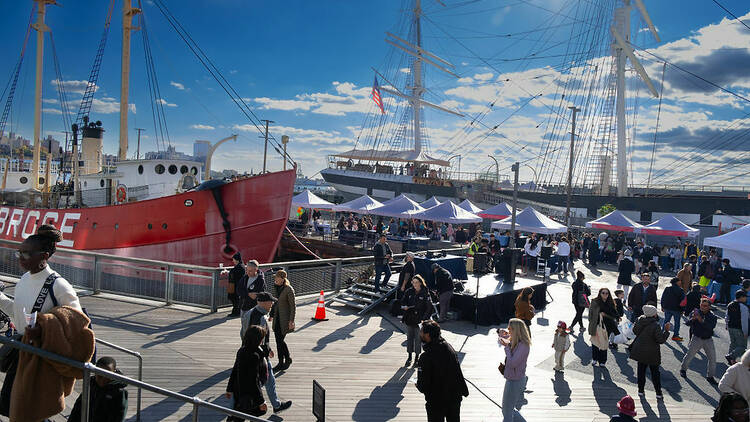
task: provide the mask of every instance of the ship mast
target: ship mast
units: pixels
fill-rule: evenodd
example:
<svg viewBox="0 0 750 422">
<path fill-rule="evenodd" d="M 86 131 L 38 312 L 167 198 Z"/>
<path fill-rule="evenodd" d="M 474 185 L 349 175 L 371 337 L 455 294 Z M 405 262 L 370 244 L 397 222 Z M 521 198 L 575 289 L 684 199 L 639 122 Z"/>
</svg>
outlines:
<svg viewBox="0 0 750 422">
<path fill-rule="evenodd" d="M 415 0 L 414 17 L 415 21 L 416 43 L 417 49 L 412 68 L 413 86 L 412 88 L 411 103 L 413 110 L 414 151 L 417 158 L 420 156 L 422 147 L 421 132 L 421 106 L 422 96 L 424 92 L 424 88 L 422 85 L 422 56 L 421 33 L 421 23 L 420 18 L 421 12 L 421 0 Z"/>
<path fill-rule="evenodd" d="M 130 49 L 131 31 L 138 29 L 132 26 L 132 19 L 136 14 L 141 13 L 141 9 L 132 7 L 131 0 L 124 0 L 123 13 L 123 24 L 121 70 L 120 112 L 120 117 L 118 161 L 123 161 L 127 159 L 128 141 L 128 115 L 129 109 L 128 105 L 129 87 L 130 63 Z"/>
<path fill-rule="evenodd" d="M 35 189 L 39 189 L 40 151 L 41 153 L 41 116 L 43 61 L 44 33 L 49 31 L 50 29 L 45 23 L 46 7 L 48 4 L 53 5 L 57 4 L 55 0 L 33 0 L 37 2 L 37 21 L 32 26 L 37 32 L 36 67 L 34 111 L 34 143 L 32 169 L 32 185 Z"/>
<path fill-rule="evenodd" d="M 658 98 L 659 94 L 637 58 L 629 44 L 631 35 L 631 23 L 630 19 L 631 9 L 631 0 L 623 0 L 624 6 L 615 9 L 614 25 L 609 29 L 614 39 L 613 47 L 616 65 L 616 116 L 617 138 L 617 197 L 624 197 L 628 195 L 627 141 L 626 136 L 626 109 L 625 105 L 626 95 L 625 72 L 626 60 L 630 59 L 631 63 L 638 74 L 648 87 L 653 96 Z M 657 42 L 661 40 L 641 0 L 633 0 Z M 606 164 L 602 168 L 607 171 Z"/>
</svg>

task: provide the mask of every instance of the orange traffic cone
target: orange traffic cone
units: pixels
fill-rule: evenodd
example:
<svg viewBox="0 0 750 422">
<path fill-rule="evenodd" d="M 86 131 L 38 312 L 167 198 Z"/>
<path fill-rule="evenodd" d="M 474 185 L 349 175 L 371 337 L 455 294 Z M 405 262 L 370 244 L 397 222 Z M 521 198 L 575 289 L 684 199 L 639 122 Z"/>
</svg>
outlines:
<svg viewBox="0 0 750 422">
<path fill-rule="evenodd" d="M 325 309 L 324 297 L 324 293 L 325 292 L 321 291 L 316 311 L 314 316 L 311 320 L 320 321 L 327 321 Z"/>
</svg>

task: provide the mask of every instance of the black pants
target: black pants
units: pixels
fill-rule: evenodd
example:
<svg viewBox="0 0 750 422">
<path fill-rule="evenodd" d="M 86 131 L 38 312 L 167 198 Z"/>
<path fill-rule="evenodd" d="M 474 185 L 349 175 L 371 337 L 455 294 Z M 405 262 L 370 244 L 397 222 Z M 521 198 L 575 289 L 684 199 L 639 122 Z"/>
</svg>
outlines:
<svg viewBox="0 0 750 422">
<path fill-rule="evenodd" d="M 531 336 L 531 327 L 532 323 L 531 320 L 527 320 L 523 319 L 524 322 L 527 327 L 529 334 L 530 338 Z"/>
<path fill-rule="evenodd" d="M 240 304 L 238 295 L 235 293 L 228 293 L 228 298 L 232 304 L 232 308 L 231 313 L 233 315 L 239 315 L 240 313 Z"/>
<path fill-rule="evenodd" d="M 607 360 L 607 352 L 606 348 L 603 350 L 593 345 L 591 346 L 592 350 L 592 360 L 598 362 L 602 364 L 606 364 Z"/>
<path fill-rule="evenodd" d="M 461 400 L 456 401 L 437 403 L 433 403 L 427 402 L 425 405 L 427 413 L 427 418 L 428 422 L 460 422 L 460 410 Z"/>
<path fill-rule="evenodd" d="M 586 308 L 582 306 L 574 305 L 575 311 L 576 309 L 576 314 L 573 321 L 570 326 L 571 331 L 577 322 L 579 323 L 581 328 L 583 328 L 584 327 L 582 321 L 582 316 Z"/>
<path fill-rule="evenodd" d="M 732 301 L 730 292 L 731 290 L 731 284 L 730 282 L 722 281 L 720 289 L 720 293 L 719 302 L 726 304 L 730 303 Z"/>
<path fill-rule="evenodd" d="M 279 328 L 275 328 L 274 333 L 276 341 L 278 354 L 278 358 L 280 363 L 291 361 L 289 349 L 285 341 L 284 341 L 286 334 Z"/>
<path fill-rule="evenodd" d="M 2 387 L 0 391 L 0 415 L 9 416 L 9 411 L 11 398 L 11 394 L 14 380 L 16 375 L 17 365 L 17 354 L 15 354 L 16 358 L 14 363 L 12 363 L 8 371 L 5 375 L 4 381 Z"/>
<path fill-rule="evenodd" d="M 655 391 L 658 395 L 662 393 L 661 389 L 660 372 L 659 365 L 647 365 L 638 361 L 637 368 L 637 373 L 638 391 L 643 391 L 645 386 L 646 370 L 647 366 L 650 369 L 652 381 L 653 381 Z"/>
</svg>

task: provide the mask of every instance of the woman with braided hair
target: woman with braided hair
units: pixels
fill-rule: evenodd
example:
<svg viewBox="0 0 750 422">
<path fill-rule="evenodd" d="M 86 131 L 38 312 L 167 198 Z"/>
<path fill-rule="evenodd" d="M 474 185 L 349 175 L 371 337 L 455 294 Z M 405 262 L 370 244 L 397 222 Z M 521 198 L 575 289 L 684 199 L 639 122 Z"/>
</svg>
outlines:
<svg viewBox="0 0 750 422">
<path fill-rule="evenodd" d="M 27 325 L 25 313 L 31 313 L 37 299 L 42 297 L 41 290 L 47 280 L 53 280 L 52 288 L 42 301 L 39 313 L 46 313 L 56 306 L 69 306 L 82 312 L 82 309 L 76 292 L 70 283 L 49 267 L 48 261 L 55 252 L 57 243 L 63 240 L 61 231 L 51 225 L 42 225 L 38 229 L 36 234 L 30 236 L 21 244 L 16 253 L 20 265 L 25 271 L 15 288 L 15 300 L 0 292 L 0 310 L 9 315 L 20 335 L 24 333 Z M 11 392 L 17 369 L 18 354 L 11 354 L 15 357 L 8 367 L 5 361 L 2 365 L 8 368 L 5 377 L 0 394 L 0 415 L 9 416 Z"/>
</svg>

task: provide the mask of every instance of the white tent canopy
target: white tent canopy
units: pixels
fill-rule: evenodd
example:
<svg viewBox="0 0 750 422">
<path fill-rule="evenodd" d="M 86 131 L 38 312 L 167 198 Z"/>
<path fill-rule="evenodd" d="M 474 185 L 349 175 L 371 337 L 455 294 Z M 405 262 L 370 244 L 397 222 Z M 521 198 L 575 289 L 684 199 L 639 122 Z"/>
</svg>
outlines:
<svg viewBox="0 0 750 422">
<path fill-rule="evenodd" d="M 704 239 L 704 246 L 711 246 L 723 249 L 723 257 L 730 259 L 730 263 L 734 268 L 750 269 L 750 224 L 743 227 L 716 237 L 709 237 Z"/>
<path fill-rule="evenodd" d="M 428 209 L 441 204 L 442 202 L 437 199 L 436 197 L 432 196 L 432 197 L 425 201 L 419 204 L 423 207 L 423 208 Z"/>
<path fill-rule="evenodd" d="M 516 230 L 526 232 L 545 234 L 562 233 L 569 231 L 566 226 L 555 221 L 542 214 L 531 207 L 528 207 L 516 215 Z M 512 216 L 498 221 L 492 222 L 490 226 L 494 229 L 511 229 Z"/>
<path fill-rule="evenodd" d="M 474 214 L 476 214 L 482 212 L 482 209 L 478 207 L 471 202 L 467 199 L 466 199 L 458 205 L 462 208 Z"/>
<path fill-rule="evenodd" d="M 322 209 L 332 209 L 333 204 L 317 196 L 308 190 L 306 189 L 298 195 L 295 195 L 292 199 L 292 206 L 307 208 Z"/>
<path fill-rule="evenodd" d="M 363 196 L 348 202 L 333 206 L 333 211 L 344 212 L 352 212 L 360 214 L 367 214 L 371 210 L 375 208 L 379 207 L 383 205 L 382 203 L 366 195 Z"/>
<path fill-rule="evenodd" d="M 422 212 L 413 215 L 413 218 L 424 220 L 455 224 L 474 223 L 482 221 L 482 218 L 459 207 L 450 201 L 447 201 Z"/>
<path fill-rule="evenodd" d="M 503 219 L 511 215 L 512 215 L 512 207 L 505 202 L 499 204 L 482 211 L 476 214 L 484 218 L 495 219 Z"/>
<path fill-rule="evenodd" d="M 595 220 L 586 223 L 586 228 L 593 228 L 607 230 L 626 232 L 632 232 L 643 227 L 642 225 L 632 220 L 619 211 L 616 210 Z"/>
<path fill-rule="evenodd" d="M 672 215 L 667 215 L 650 224 L 637 229 L 636 232 L 656 235 L 682 237 L 695 237 L 699 234 L 700 230 L 692 228 L 683 223 Z"/>
<path fill-rule="evenodd" d="M 402 195 L 394 199 L 385 203 L 380 207 L 375 208 L 370 211 L 371 214 L 390 217 L 407 218 L 413 218 L 414 213 L 415 214 L 426 210 L 417 203 L 404 195 Z"/>
</svg>

